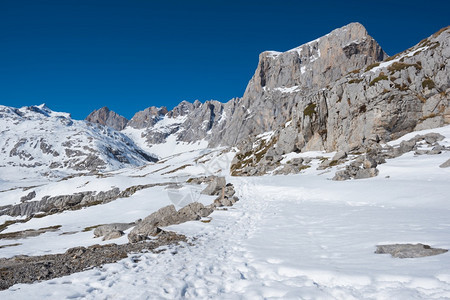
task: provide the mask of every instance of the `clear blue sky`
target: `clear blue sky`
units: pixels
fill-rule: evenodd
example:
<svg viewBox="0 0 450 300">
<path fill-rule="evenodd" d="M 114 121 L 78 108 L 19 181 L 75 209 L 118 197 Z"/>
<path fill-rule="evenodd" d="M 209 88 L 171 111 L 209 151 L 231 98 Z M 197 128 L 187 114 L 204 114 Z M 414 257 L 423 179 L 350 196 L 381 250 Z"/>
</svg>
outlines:
<svg viewBox="0 0 450 300">
<path fill-rule="evenodd" d="M 405 50 L 443 27 L 450 25 L 450 1 L 302 1 L 298 0 L 218 1 L 174 1 L 130 0 L 124 1 L 70 0 L 44 1 L 0 0 L 0 104 L 16 107 L 46 103 L 52 110 L 70 112 L 75 119 L 83 119 L 93 110 L 105 106 L 128 118 L 149 106 L 166 106 L 170 109 L 182 100 L 190 101 L 215 99 L 224 102 L 232 98 L 241 96 L 257 65 L 259 53 L 265 50 L 286 51 L 354 21 L 361 22 L 389 55 Z"/>
</svg>

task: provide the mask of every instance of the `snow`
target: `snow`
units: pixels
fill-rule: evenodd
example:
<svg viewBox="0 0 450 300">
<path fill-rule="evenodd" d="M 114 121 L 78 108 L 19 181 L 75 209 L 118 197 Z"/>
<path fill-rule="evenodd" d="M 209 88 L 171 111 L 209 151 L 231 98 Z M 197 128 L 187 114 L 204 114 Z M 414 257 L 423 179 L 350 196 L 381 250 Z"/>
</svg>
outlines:
<svg viewBox="0 0 450 300">
<path fill-rule="evenodd" d="M 155 144 L 148 148 L 150 152 L 162 157 L 168 156 L 201 149 L 206 149 L 209 143 L 205 140 L 198 140 L 200 141 L 190 143 L 186 142 L 176 141 L 177 137 L 175 135 L 171 135 L 167 138 L 165 143 Z"/>
<path fill-rule="evenodd" d="M 281 53 L 282 52 L 274 51 L 265 51 L 266 54 L 267 52 L 267 56 L 271 58 L 277 58 Z"/>
<path fill-rule="evenodd" d="M 302 66 L 300 70 L 302 75 L 303 74 L 306 72 L 306 66 Z"/>
<path fill-rule="evenodd" d="M 383 62 L 381 62 L 378 66 L 373 68 L 368 71 L 376 73 L 379 70 L 383 68 L 387 68 L 388 67 L 394 63 L 399 61 L 403 58 L 406 57 L 410 57 L 417 53 L 417 52 L 426 50 L 429 46 L 424 46 L 426 47 L 421 47 L 413 51 L 407 53 L 398 57 L 398 58 Z"/>
<path fill-rule="evenodd" d="M 57 299 L 72 298 L 97 299 L 339 299 L 450 299 L 450 253 L 415 259 L 396 259 L 388 255 L 374 254 L 376 245 L 388 243 L 423 243 L 434 247 L 450 249 L 448 188 L 450 180 L 450 168 L 439 168 L 440 164 L 450 158 L 450 151 L 437 155 L 415 155 L 410 152 L 379 166 L 380 174 L 375 178 L 338 182 L 329 180 L 339 166 L 324 172 L 311 167 L 301 174 L 284 176 L 231 177 L 225 172 L 234 154 L 225 152 L 221 149 L 198 149 L 174 155 L 159 163 L 140 168 L 131 168 L 113 172 L 111 178 L 83 178 L 101 186 L 136 184 L 140 182 L 165 182 L 188 176 L 221 172 L 234 184 L 240 200 L 231 209 L 214 211 L 209 223 L 194 221 L 165 228 L 188 236 L 193 244 L 164 247 L 160 253 L 136 253 L 121 261 L 68 276 L 34 284 L 19 284 L 0 292 L 0 299 Z M 8 231 L 57 225 L 62 225 L 61 231 L 48 233 L 32 238 L 18 240 L 22 245 L 0 249 L 0 257 L 8 257 L 17 253 L 33 254 L 62 252 L 68 247 L 103 242 L 93 238 L 92 232 L 77 232 L 85 226 L 118 221 L 128 222 L 145 216 L 159 207 L 173 202 L 169 192 L 163 186 L 141 190 L 130 198 L 119 199 L 105 205 L 53 215 L 12 226 Z M 446 136 L 445 145 L 450 141 L 450 126 L 413 133 L 390 143 L 394 145 L 419 133 L 438 132 Z M 295 157 L 332 157 L 334 153 L 307 152 L 284 155 L 286 161 Z M 74 185 L 84 189 L 83 179 L 76 178 L 70 184 L 50 183 L 57 189 Z M 180 195 L 199 195 L 200 188 L 187 185 L 179 191 Z M 163 174 L 189 163 L 193 165 L 175 173 Z M 268 132 L 257 136 L 261 139 L 268 139 L 274 133 Z M 67 231 L 78 231 L 72 235 L 58 235 Z M 1 240 L 1 245 L 10 244 L 17 241 Z M 194 163 L 196 159 L 204 164 L 202 168 Z M 206 203 L 215 197 L 202 199 Z M 0 190 L 5 190 L 1 181 Z M 126 242 L 124 237 L 117 242 Z"/>
<path fill-rule="evenodd" d="M 318 49 L 317 52 L 318 53 L 310 57 L 310 62 L 313 62 L 317 60 L 321 56 L 320 49 Z"/>
<path fill-rule="evenodd" d="M 282 93 L 292 93 L 300 91 L 302 89 L 298 86 L 286 87 L 282 86 L 284 87 L 279 87 L 273 88 L 273 90 L 278 91 Z"/>
<path fill-rule="evenodd" d="M 52 111 L 44 105 L 24 107 L 18 109 L 4 106 L 0 106 L 0 138 L 3 143 L 0 149 L 0 178 L 5 181 L 19 182 L 23 186 L 26 181 L 40 182 L 39 177 L 58 179 L 72 173 L 77 173 L 73 169 L 69 169 L 67 165 L 81 164 L 91 153 L 105 162 L 105 170 L 112 170 L 127 167 L 131 165 L 141 165 L 148 162 L 137 154 L 138 149 L 132 140 L 123 134 L 112 129 L 83 121 L 72 120 L 69 114 Z M 129 163 L 123 163 L 112 157 L 111 150 L 116 150 Z M 49 168 L 51 164 L 59 165 Z"/>
<path fill-rule="evenodd" d="M 306 46 L 310 46 L 309 47 L 313 45 L 314 44 L 319 42 L 320 38 L 313 40 L 307 43 L 292 49 L 287 51 L 288 52 L 297 52 L 300 56 L 302 51 L 303 50 L 302 48 Z M 323 36 L 325 37 L 328 35 Z"/>
</svg>

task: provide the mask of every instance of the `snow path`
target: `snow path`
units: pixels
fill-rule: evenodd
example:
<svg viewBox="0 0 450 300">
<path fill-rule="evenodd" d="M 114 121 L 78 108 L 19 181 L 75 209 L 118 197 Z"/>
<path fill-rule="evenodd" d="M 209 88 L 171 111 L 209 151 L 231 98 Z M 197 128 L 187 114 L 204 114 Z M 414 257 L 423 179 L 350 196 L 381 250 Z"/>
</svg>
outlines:
<svg viewBox="0 0 450 300">
<path fill-rule="evenodd" d="M 167 228 L 195 238 L 192 246 L 172 247 L 159 254 L 148 253 L 132 255 L 119 263 L 32 285 L 16 285 L 9 290 L 0 293 L 2 299 L 44 298 L 49 299 L 76 298 L 99 299 L 177 299 L 181 298 L 200 299 L 216 298 L 227 299 L 268 299 L 272 298 L 295 299 L 422 299 L 450 298 L 450 254 L 417 259 L 394 259 L 387 255 L 374 255 L 375 244 L 393 242 L 421 242 L 448 249 L 450 245 L 448 234 L 450 227 L 448 206 L 431 208 L 405 206 L 402 202 L 395 206 L 386 206 L 381 202 L 361 203 L 359 198 L 372 193 L 366 183 L 376 186 L 372 181 L 352 181 L 352 191 L 347 201 L 340 200 L 337 191 L 344 188 L 341 183 L 327 182 L 327 188 L 322 192 L 318 187 L 326 182 L 319 176 L 307 178 L 299 175 L 283 177 L 232 178 L 241 199 L 235 206 L 225 211 L 214 211 L 211 223 L 191 222 Z M 428 188 L 420 186 L 411 190 L 426 193 Z M 399 191 L 403 188 L 401 183 L 395 183 Z"/>
</svg>

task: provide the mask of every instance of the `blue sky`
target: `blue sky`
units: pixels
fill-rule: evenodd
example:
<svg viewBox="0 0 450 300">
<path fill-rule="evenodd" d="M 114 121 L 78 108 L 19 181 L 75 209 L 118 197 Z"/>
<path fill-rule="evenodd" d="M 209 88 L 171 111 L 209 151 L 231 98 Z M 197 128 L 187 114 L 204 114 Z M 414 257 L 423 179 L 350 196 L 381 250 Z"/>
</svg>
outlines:
<svg viewBox="0 0 450 300">
<path fill-rule="evenodd" d="M 443 27 L 450 25 L 450 1 L 292 1 L 288 0 L 230 1 L 161 1 L 139 0 L 118 1 L 76 0 L 40 1 L 0 0 L 0 104 L 16 107 L 46 103 L 52 110 L 70 112 L 75 119 L 83 119 L 93 110 L 105 106 L 128 118 L 149 106 L 166 106 L 170 109 L 182 100 L 190 101 L 215 99 L 224 102 L 232 98 L 241 96 L 257 65 L 259 53 L 266 50 L 285 51 L 321 36 L 334 29 L 355 21 L 362 23 L 389 55 L 405 50 Z"/>
</svg>

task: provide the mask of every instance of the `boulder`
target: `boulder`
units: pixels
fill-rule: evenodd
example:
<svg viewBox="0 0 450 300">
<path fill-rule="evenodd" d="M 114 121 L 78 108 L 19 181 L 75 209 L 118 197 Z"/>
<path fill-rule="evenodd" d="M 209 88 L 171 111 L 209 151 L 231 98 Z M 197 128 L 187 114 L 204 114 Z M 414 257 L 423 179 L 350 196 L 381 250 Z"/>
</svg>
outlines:
<svg viewBox="0 0 450 300">
<path fill-rule="evenodd" d="M 445 137 L 442 135 L 438 133 L 427 133 L 429 134 L 425 134 L 423 137 L 427 144 L 433 144 L 439 141 L 442 141 Z"/>
<path fill-rule="evenodd" d="M 354 178 L 357 179 L 362 179 L 374 177 L 378 175 L 379 171 L 378 169 L 374 168 L 368 168 L 366 169 L 359 169 L 356 174 Z"/>
<path fill-rule="evenodd" d="M 450 159 L 449 159 L 445 162 L 443 163 L 438 167 L 442 168 L 446 168 L 450 167 Z"/>
<path fill-rule="evenodd" d="M 343 159 L 345 159 L 347 156 L 347 152 L 343 151 L 339 151 L 333 156 L 332 161 L 337 161 Z"/>
<path fill-rule="evenodd" d="M 417 244 L 395 244 L 381 245 L 377 245 L 377 250 L 374 252 L 377 254 L 390 254 L 396 258 L 414 258 L 430 256 L 446 253 L 449 250 L 445 249 L 433 248 L 428 245 L 423 244 L 419 243 Z"/>
<path fill-rule="evenodd" d="M 124 231 L 134 226 L 135 225 L 134 221 L 133 223 L 114 223 L 102 225 L 97 227 L 94 231 L 94 236 L 96 237 L 105 236 L 114 231 Z"/>
<path fill-rule="evenodd" d="M 209 206 L 205 207 L 202 203 L 194 202 L 185 206 L 178 211 L 177 212 L 174 205 L 170 205 L 162 208 L 147 217 L 135 226 L 128 236 L 129 241 L 133 243 L 147 239 L 148 236 L 155 236 L 162 230 L 158 227 L 163 227 L 171 225 L 180 224 L 189 221 L 199 220 L 203 217 L 209 216 L 214 210 L 214 206 Z"/>
<path fill-rule="evenodd" d="M 373 157 L 366 155 L 364 160 L 363 163 L 363 168 L 366 169 L 376 168 L 377 167 L 377 163 L 375 159 Z"/>
<path fill-rule="evenodd" d="M 112 231 L 111 231 L 104 236 L 102 240 L 104 241 L 108 240 L 115 239 L 119 238 L 124 235 L 124 231 L 114 230 Z"/>
<path fill-rule="evenodd" d="M 207 195 L 219 195 L 223 187 L 224 188 L 226 185 L 226 181 L 224 177 L 215 177 L 209 182 L 208 186 L 200 193 Z"/>
<path fill-rule="evenodd" d="M 203 217 L 209 216 L 213 211 L 213 209 L 207 208 L 202 204 L 197 202 L 193 202 L 180 209 L 177 213 L 177 223 L 175 224 L 183 223 L 188 221 L 192 221 L 201 219 Z"/>
</svg>

